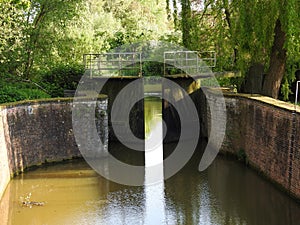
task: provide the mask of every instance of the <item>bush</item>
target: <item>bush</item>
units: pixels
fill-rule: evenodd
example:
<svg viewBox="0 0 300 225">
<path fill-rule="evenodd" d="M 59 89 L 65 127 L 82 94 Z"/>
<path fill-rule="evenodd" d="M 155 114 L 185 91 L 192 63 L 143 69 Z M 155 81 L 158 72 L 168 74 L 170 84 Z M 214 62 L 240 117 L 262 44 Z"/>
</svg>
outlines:
<svg viewBox="0 0 300 225">
<path fill-rule="evenodd" d="M 41 78 L 41 83 L 42 85 L 52 97 L 63 97 L 64 95 L 64 90 L 68 89 L 69 90 L 76 90 L 78 84 L 81 78 L 84 73 L 84 66 L 79 64 L 63 65 L 62 64 L 53 68 L 49 71 L 43 74 Z"/>
<path fill-rule="evenodd" d="M 221 77 L 217 78 L 218 82 L 221 87 L 226 87 L 235 86 L 239 89 L 240 88 L 242 81 L 243 83 L 243 78 L 241 77 Z"/>
<path fill-rule="evenodd" d="M 2 88 L 0 90 L 0 103 L 15 102 L 15 101 L 28 100 L 44 98 L 48 98 L 51 96 L 41 90 L 28 87 L 29 85 L 26 83 L 18 82 L 20 83 L 14 83 L 4 84 L 2 81 L 1 84 Z"/>
<path fill-rule="evenodd" d="M 149 77 L 152 76 L 163 76 L 164 74 L 164 67 L 163 63 L 159 62 L 151 61 L 147 61 L 149 62 L 143 62 L 143 76 Z"/>
</svg>

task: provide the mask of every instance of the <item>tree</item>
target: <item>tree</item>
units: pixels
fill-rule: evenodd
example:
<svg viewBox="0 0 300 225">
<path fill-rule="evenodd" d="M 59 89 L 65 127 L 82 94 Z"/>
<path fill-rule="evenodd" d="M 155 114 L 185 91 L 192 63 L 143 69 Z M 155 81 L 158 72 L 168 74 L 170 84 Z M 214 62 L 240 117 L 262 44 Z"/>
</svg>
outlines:
<svg viewBox="0 0 300 225">
<path fill-rule="evenodd" d="M 35 65 L 43 65 L 47 67 L 56 62 L 65 54 L 64 50 L 68 50 L 73 41 L 69 39 L 66 33 L 68 27 L 71 21 L 78 18 L 80 10 L 78 10 L 82 0 L 71 0 L 67 1 L 55 0 L 31 0 L 29 9 L 26 11 L 27 31 L 27 36 L 25 48 L 23 76 L 27 79 L 31 78 L 32 70 L 40 70 L 39 66 L 35 67 Z"/>
<path fill-rule="evenodd" d="M 33 79 L 46 71 L 63 64 L 82 63 L 82 54 L 93 52 L 104 52 L 110 49 L 123 44 L 143 40 L 157 40 L 166 35 L 170 35 L 172 27 L 167 19 L 166 10 L 166 4 L 165 0 L 158 0 L 154 2 L 150 0 L 118 0 L 114 1 L 98 0 L 70 0 L 66 1 L 58 0 L 2 0 L 0 4 L 2 11 L 1 18 L 0 60 L 2 65 L 1 69 L 5 68 L 6 72 L 21 76 L 25 79 Z"/>
<path fill-rule="evenodd" d="M 189 49 L 191 48 L 192 39 L 191 35 L 192 29 L 192 17 L 191 4 L 190 0 L 181 0 L 181 18 L 182 36 L 183 46 Z"/>
<path fill-rule="evenodd" d="M 285 48 L 284 49 L 284 45 L 286 41 L 286 34 L 284 30 L 283 32 L 283 28 L 280 20 L 279 17 L 276 21 L 276 24 L 274 30 L 274 39 L 273 44 L 270 55 L 270 65 L 267 72 L 265 79 L 263 83 L 262 93 L 268 96 L 275 98 L 277 98 L 280 89 L 281 83 L 285 73 L 286 67 L 287 56 L 287 52 Z"/>
<path fill-rule="evenodd" d="M 2 72 L 18 75 L 28 79 L 32 77 L 32 69 L 36 70 L 40 69 L 38 65 L 45 65 L 54 60 L 53 56 L 58 54 L 56 53 L 54 48 L 63 49 L 65 43 L 60 41 L 66 36 L 64 31 L 65 31 L 69 21 L 75 18 L 77 14 L 77 7 L 82 0 L 71 0 L 67 1 L 55 0 L 4 0 L 0 2 L 1 12 L 0 19 L 1 25 L 0 58 L 2 66 Z"/>
<path fill-rule="evenodd" d="M 299 63 L 300 56 L 299 47 L 299 42 L 296 37 L 299 37 L 300 31 L 299 21 L 300 17 L 299 11 L 300 7 L 296 0 L 271 1 L 261 0 L 254 1 L 238 0 L 238 10 L 240 15 L 237 22 L 239 33 L 236 33 L 237 41 L 239 44 L 239 51 L 246 55 L 240 59 L 242 60 L 246 58 L 245 56 L 248 55 L 248 65 L 251 65 L 255 63 L 260 63 L 264 65 L 266 74 L 262 89 L 262 93 L 273 98 L 278 98 L 281 85 L 283 78 L 293 80 L 294 78 L 294 68 L 297 63 Z M 285 95 L 287 98 L 288 90 L 283 89 Z"/>
<path fill-rule="evenodd" d="M 283 78 L 286 84 L 282 86 L 282 90 L 286 98 L 289 92 L 286 83 L 294 80 L 294 72 L 296 68 L 300 63 L 300 42 L 298 37 L 300 36 L 300 5 L 298 0 L 284 0 L 280 1 L 258 0 L 249 1 L 245 0 L 181 0 L 181 6 L 182 10 L 181 15 L 183 38 L 183 44 L 192 50 L 206 49 L 213 48 L 217 52 L 218 58 L 219 69 L 228 68 L 235 68 L 240 69 L 244 75 L 247 70 L 255 65 L 263 64 L 266 73 L 264 82 L 262 86 L 262 93 L 273 98 L 278 98 L 279 93 Z"/>
<path fill-rule="evenodd" d="M 16 1 L 8 0 L 2 0 L 0 3 L 1 14 L 0 15 L 0 61 L 1 65 L 0 70 L 1 73 L 19 74 L 19 68 L 22 63 L 22 51 L 24 47 L 24 42 L 26 38 L 26 21 L 24 17 L 24 10 L 27 10 L 29 7 L 29 1 L 23 0 Z"/>
<path fill-rule="evenodd" d="M 180 6 L 173 10 L 173 15 L 179 7 L 181 10 L 174 16 L 174 24 L 176 20 L 180 20 L 180 28 L 182 32 L 182 44 L 190 50 L 207 51 L 216 51 L 218 58 L 216 70 L 233 70 L 237 61 L 232 58 L 236 58 L 233 53 L 237 55 L 237 50 L 233 38 L 233 31 L 235 28 L 235 21 L 231 18 L 234 13 L 231 5 L 231 1 L 225 0 L 180 0 Z M 169 0 L 169 6 L 173 1 L 173 6 L 175 1 Z"/>
</svg>

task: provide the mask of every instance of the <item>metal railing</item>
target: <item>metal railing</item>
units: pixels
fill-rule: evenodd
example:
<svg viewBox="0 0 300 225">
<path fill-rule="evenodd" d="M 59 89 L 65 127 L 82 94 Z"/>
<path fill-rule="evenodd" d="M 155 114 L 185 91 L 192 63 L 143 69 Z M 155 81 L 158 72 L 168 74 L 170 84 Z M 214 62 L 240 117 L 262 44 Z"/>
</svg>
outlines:
<svg viewBox="0 0 300 225">
<path fill-rule="evenodd" d="M 210 71 L 210 69 L 216 66 L 216 53 L 212 51 L 207 52 L 191 51 L 167 51 L 169 52 L 164 52 L 164 76 L 170 76 L 179 74 L 198 75 L 204 74 L 206 72 Z"/>
<path fill-rule="evenodd" d="M 298 103 L 298 99 L 299 89 L 300 81 L 297 81 L 296 86 L 296 90 L 295 103 L 295 109 Z"/>
<path fill-rule="evenodd" d="M 114 53 L 92 54 L 84 54 L 83 58 L 86 72 L 91 78 L 103 76 L 110 76 L 108 77 L 117 76 L 134 76 L 138 77 L 142 75 L 142 64 L 141 53 L 135 52 L 127 52 L 125 53 Z"/>
<path fill-rule="evenodd" d="M 141 53 L 137 52 L 127 52 L 123 53 L 118 53 L 89 54 L 84 54 L 83 57 L 85 68 L 87 75 L 91 78 L 106 76 L 112 77 L 116 76 L 120 77 L 127 76 L 141 77 L 143 72 L 142 63 L 142 57 Z M 216 66 L 216 53 L 212 51 L 208 52 L 188 51 L 168 51 L 164 53 L 164 72 L 163 76 L 188 75 L 203 75 L 210 72 L 212 68 Z"/>
</svg>

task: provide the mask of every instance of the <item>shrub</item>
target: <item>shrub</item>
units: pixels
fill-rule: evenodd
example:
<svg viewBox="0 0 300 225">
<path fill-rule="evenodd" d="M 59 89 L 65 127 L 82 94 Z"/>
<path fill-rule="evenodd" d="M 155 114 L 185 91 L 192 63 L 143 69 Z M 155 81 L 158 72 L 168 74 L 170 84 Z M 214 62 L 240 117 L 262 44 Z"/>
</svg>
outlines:
<svg viewBox="0 0 300 225">
<path fill-rule="evenodd" d="M 41 82 L 43 86 L 52 97 L 63 97 L 65 88 L 66 89 L 73 90 L 76 90 L 79 81 L 80 81 L 81 77 L 84 73 L 84 66 L 82 65 L 76 64 L 64 65 L 62 64 L 55 67 L 54 67 L 50 70 L 42 75 Z"/>
<path fill-rule="evenodd" d="M 221 77 L 217 78 L 218 82 L 221 87 L 226 87 L 235 86 L 239 89 L 243 80 L 243 78 L 241 77 Z"/>
<path fill-rule="evenodd" d="M 151 61 L 146 61 L 148 62 L 143 62 L 143 76 L 149 76 L 147 77 L 154 76 L 163 76 L 164 74 L 164 67 L 163 63 L 159 62 Z"/>
<path fill-rule="evenodd" d="M 41 90 L 38 89 L 28 88 L 28 84 L 23 84 L 23 87 L 21 82 L 16 84 L 13 83 L 9 84 L 4 84 L 2 81 L 1 85 L 2 87 L 0 90 L 0 103 L 15 102 L 15 101 L 28 100 L 44 98 L 48 98 L 51 96 Z"/>
</svg>

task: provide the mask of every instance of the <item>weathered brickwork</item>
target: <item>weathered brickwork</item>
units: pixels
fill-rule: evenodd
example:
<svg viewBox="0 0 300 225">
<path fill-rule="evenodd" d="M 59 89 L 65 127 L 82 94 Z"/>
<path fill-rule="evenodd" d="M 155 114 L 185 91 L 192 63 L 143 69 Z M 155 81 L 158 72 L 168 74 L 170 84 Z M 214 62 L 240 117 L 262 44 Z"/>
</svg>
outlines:
<svg viewBox="0 0 300 225">
<path fill-rule="evenodd" d="M 0 198 L 11 176 L 22 171 L 30 166 L 39 165 L 46 162 L 52 162 L 59 161 L 76 157 L 81 157 L 81 154 L 76 143 L 74 136 L 72 122 L 72 111 L 73 99 L 54 99 L 47 101 L 42 101 L 18 103 L 11 105 L 1 106 L 0 129 L 0 156 L 7 156 L 0 158 Z M 98 133 L 106 149 L 108 146 L 108 133 L 107 98 L 104 97 L 97 100 L 96 114 L 102 114 L 95 117 Z"/>
<path fill-rule="evenodd" d="M 294 112 L 292 106 L 284 107 L 279 101 L 275 101 L 265 97 L 246 95 L 241 95 L 225 94 L 225 98 L 227 113 L 227 118 L 226 135 L 221 150 L 224 153 L 229 153 L 238 155 L 244 152 L 250 165 L 262 173 L 268 178 L 279 185 L 296 198 L 300 199 L 300 120 L 300 111 Z M 210 114 L 207 113 L 205 126 L 210 130 Z M 215 96 L 212 94 L 207 97 L 211 101 Z M 206 105 L 207 111 L 209 112 L 206 99 L 203 104 Z"/>
<path fill-rule="evenodd" d="M 70 102 L 59 102 L 57 103 L 49 103 L 33 105 L 22 105 L 7 109 L 7 118 L 10 134 L 8 138 L 10 139 L 11 147 L 8 152 L 9 158 L 9 164 L 11 169 L 11 173 L 16 173 L 30 166 L 40 164 L 46 161 L 55 161 L 80 156 L 73 134 L 72 129 L 71 106 Z"/>
</svg>

